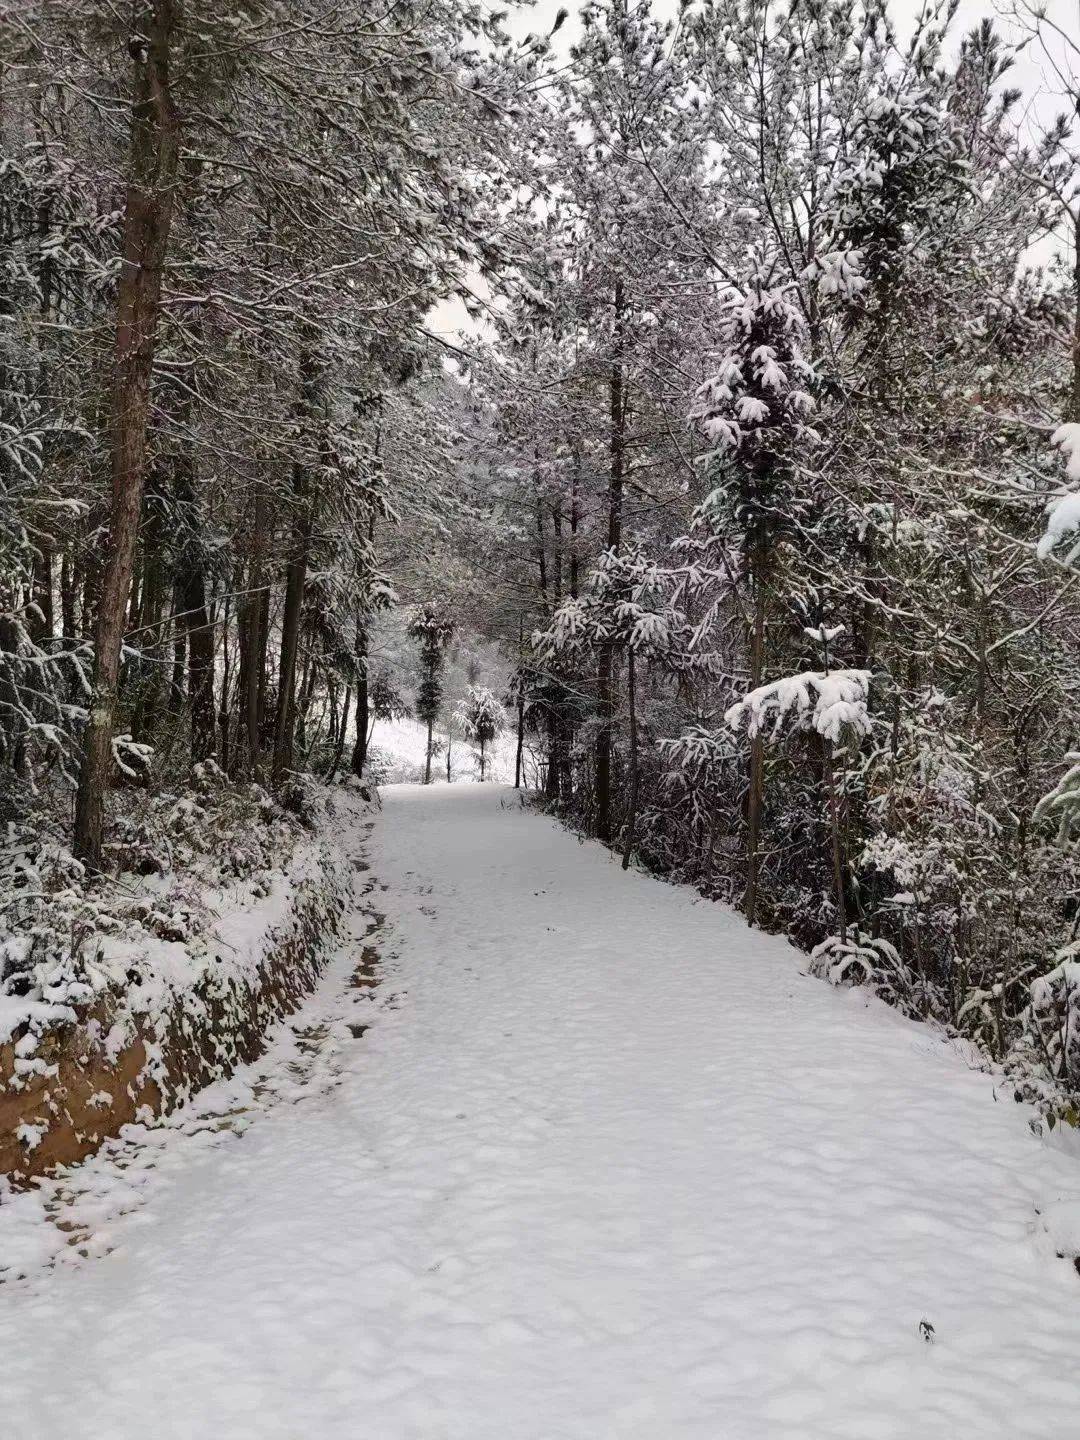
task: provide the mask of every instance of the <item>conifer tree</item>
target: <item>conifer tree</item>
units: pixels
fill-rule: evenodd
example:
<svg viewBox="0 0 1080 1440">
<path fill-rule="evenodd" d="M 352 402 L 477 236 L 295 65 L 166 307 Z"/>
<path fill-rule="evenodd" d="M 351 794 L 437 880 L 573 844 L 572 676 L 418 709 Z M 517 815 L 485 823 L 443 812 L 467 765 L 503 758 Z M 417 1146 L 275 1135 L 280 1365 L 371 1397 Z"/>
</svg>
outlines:
<svg viewBox="0 0 1080 1440">
<path fill-rule="evenodd" d="M 415 610 L 409 622 L 409 634 L 419 645 L 420 680 L 414 705 L 415 716 L 426 724 L 427 733 L 424 784 L 430 784 L 434 744 L 434 727 L 441 713 L 443 693 L 442 677 L 447 649 L 453 640 L 455 625 L 442 605 L 431 600 Z"/>
<path fill-rule="evenodd" d="M 809 517 L 806 490 L 799 477 L 804 450 L 818 438 L 808 422 L 815 407 L 811 392 L 813 371 L 801 348 L 806 322 L 787 285 L 782 282 L 779 259 L 755 256 L 743 287 L 731 295 L 724 326 L 724 349 L 716 374 L 700 388 L 693 413 L 714 449 L 716 487 L 701 505 L 698 528 L 737 535 L 745 586 L 749 593 L 748 620 L 749 679 L 752 690 L 763 684 L 767 664 L 769 618 L 778 610 L 778 551 L 782 543 L 794 543 Z M 764 739 L 756 731 L 752 737 L 747 788 L 747 863 L 743 907 L 749 924 L 756 917 L 765 777 Z"/>
<path fill-rule="evenodd" d="M 505 713 L 493 691 L 488 687 L 480 685 L 471 685 L 458 711 L 458 717 L 465 735 L 479 747 L 479 778 L 482 783 L 486 775 L 486 749 L 505 728 Z"/>
</svg>

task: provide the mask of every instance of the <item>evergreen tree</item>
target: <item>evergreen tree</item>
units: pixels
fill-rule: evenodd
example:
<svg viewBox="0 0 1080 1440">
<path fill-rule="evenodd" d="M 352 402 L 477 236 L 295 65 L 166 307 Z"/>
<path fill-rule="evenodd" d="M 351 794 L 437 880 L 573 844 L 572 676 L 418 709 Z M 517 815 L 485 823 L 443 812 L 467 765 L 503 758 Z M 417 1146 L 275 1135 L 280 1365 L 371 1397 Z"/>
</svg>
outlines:
<svg viewBox="0 0 1080 1440">
<path fill-rule="evenodd" d="M 479 781 L 484 782 L 486 772 L 486 749 L 505 728 L 505 713 L 495 694 L 487 686 L 471 685 L 457 715 L 465 735 L 479 747 Z"/>
<path fill-rule="evenodd" d="M 442 606 L 433 600 L 417 608 L 409 622 L 409 634 L 419 645 L 420 679 L 414 705 L 415 715 L 427 726 L 427 738 L 424 783 L 430 785 L 434 743 L 434 727 L 441 713 L 443 693 L 442 677 L 447 649 L 453 639 L 454 623 Z"/>
</svg>

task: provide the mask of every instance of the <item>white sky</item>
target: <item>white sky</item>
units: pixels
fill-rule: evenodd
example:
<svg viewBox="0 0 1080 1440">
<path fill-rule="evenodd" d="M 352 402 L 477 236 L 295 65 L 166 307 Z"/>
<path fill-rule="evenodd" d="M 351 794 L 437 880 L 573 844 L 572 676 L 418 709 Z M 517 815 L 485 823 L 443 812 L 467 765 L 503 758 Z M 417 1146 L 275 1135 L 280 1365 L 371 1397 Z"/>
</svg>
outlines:
<svg viewBox="0 0 1080 1440">
<path fill-rule="evenodd" d="M 1017 58 L 1005 82 L 1023 92 L 1021 104 L 1035 125 L 1069 107 L 1063 98 L 1063 84 L 1047 57 L 1034 45 L 1029 45 Z M 1006 16 L 1008 5 L 1001 0 L 961 0 L 952 29 L 953 46 L 985 17 L 990 16 L 1006 38 L 1020 38 Z M 524 39 L 527 34 L 548 32 L 564 0 L 538 0 L 536 4 L 512 10 L 506 24 L 510 35 Z M 454 297 L 435 306 L 428 319 L 428 330 L 451 339 L 460 332 L 474 333 L 477 329 L 460 300 Z M 1039 0 L 1048 19 L 1080 44 L 1080 0 Z M 893 0 L 889 8 L 901 39 L 908 33 L 915 18 L 923 7 L 923 0 Z M 570 16 L 554 40 L 557 48 L 563 51 L 578 31 L 577 17 L 580 0 L 565 0 Z M 679 9 L 678 0 L 653 0 L 653 10 L 658 17 L 675 18 Z M 1075 60 L 1060 41 L 1052 54 L 1057 65 L 1066 72 L 1075 67 Z M 487 288 L 481 281 L 476 285 L 477 293 L 486 296 Z"/>
</svg>

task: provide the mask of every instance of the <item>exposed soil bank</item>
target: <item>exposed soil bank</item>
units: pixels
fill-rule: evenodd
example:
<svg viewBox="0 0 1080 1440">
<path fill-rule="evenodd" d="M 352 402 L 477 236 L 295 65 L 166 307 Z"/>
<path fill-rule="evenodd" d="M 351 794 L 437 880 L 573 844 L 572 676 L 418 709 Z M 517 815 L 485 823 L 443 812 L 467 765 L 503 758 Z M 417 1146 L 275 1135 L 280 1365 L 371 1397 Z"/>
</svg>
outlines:
<svg viewBox="0 0 1080 1440">
<path fill-rule="evenodd" d="M 340 850 L 330 843 L 321 848 L 325 863 L 297 886 L 286 914 L 261 938 L 260 957 L 245 975 L 225 963 L 212 963 L 161 1011 L 140 1014 L 130 992 L 97 999 L 73 1020 L 32 1039 L 35 1070 L 29 1073 L 24 1059 L 31 1037 L 16 1032 L 0 1049 L 0 1171 L 18 1184 L 85 1158 L 128 1123 L 169 1112 L 203 1086 L 260 1055 L 268 1026 L 295 1008 L 314 985 L 337 931 L 351 887 L 351 870 Z"/>
</svg>

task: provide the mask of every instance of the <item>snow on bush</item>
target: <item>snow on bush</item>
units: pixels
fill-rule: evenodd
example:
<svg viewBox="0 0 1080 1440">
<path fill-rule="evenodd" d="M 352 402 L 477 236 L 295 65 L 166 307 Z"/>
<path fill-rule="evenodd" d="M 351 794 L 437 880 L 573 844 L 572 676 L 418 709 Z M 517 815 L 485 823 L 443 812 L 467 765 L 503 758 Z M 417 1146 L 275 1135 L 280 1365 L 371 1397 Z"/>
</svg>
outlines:
<svg viewBox="0 0 1080 1440">
<path fill-rule="evenodd" d="M 1018 1057 L 1029 1061 L 1035 1071 L 1043 1070 L 1070 1094 L 1075 1094 L 1080 1082 L 1080 941 L 1063 951 L 1058 964 L 1046 974 L 1035 979 L 1030 988 L 1030 1003 L 1023 1017 L 1023 1036 L 1016 1048 Z"/>
<path fill-rule="evenodd" d="M 1080 488 L 1075 488 L 1055 498 L 1048 504 L 1046 529 L 1037 546 L 1038 555 L 1043 558 L 1050 556 L 1058 546 L 1080 531 Z M 1073 486 L 1080 487 L 1080 424 L 1068 423 L 1057 427 L 1051 438 L 1051 444 L 1060 450 L 1065 457 L 1067 478 Z M 1080 537 L 1068 546 L 1062 558 L 1070 566 L 1080 560 Z"/>
<path fill-rule="evenodd" d="M 784 677 L 758 687 L 725 711 L 725 722 L 735 730 L 744 723 L 752 738 L 770 726 L 772 735 L 776 736 L 785 720 L 791 717 L 799 724 L 807 725 L 823 737 L 837 743 L 848 733 L 864 737 L 871 729 L 867 706 L 871 674 L 868 670 L 846 669 L 826 673 L 808 672 Z"/>
<path fill-rule="evenodd" d="M 1036 820 L 1050 820 L 1056 825 L 1058 843 L 1065 847 L 1074 836 L 1080 835 L 1080 751 L 1071 751 L 1065 757 L 1068 769 L 1053 789 L 1041 798 L 1036 808 L 1035 815 Z"/>
<path fill-rule="evenodd" d="M 835 985 L 856 984 L 866 985 L 893 1000 L 904 972 L 903 963 L 895 947 L 885 940 L 868 936 L 856 929 L 851 931 L 846 941 L 835 935 L 830 935 L 811 951 L 809 972 Z"/>
<path fill-rule="evenodd" d="M 16 1042 L 12 1089 L 45 1072 L 38 1050 L 45 1036 L 73 1024 L 100 1000 L 109 1003 L 117 1051 L 130 1039 L 136 1015 L 162 1026 L 173 1008 L 211 969 L 226 987 L 230 976 L 241 982 L 254 977 L 274 930 L 289 918 L 299 893 L 322 884 L 330 859 L 325 842 L 256 785 L 232 785 L 212 761 L 195 767 L 191 786 L 171 792 L 114 791 L 110 847 L 114 875 L 89 875 L 64 844 L 63 816 L 9 822 L 0 850 L 0 1043 Z M 306 819 L 330 802 L 305 793 Z"/>
</svg>

